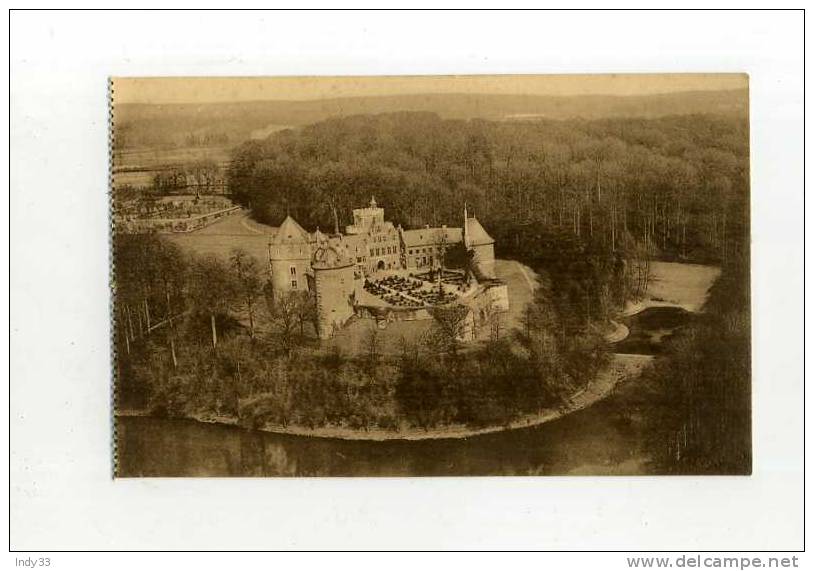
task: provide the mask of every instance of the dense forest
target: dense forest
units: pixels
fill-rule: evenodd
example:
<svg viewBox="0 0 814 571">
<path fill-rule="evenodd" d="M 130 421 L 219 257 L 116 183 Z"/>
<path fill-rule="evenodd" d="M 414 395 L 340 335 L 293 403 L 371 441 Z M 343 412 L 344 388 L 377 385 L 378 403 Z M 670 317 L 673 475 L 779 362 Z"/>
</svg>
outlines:
<svg viewBox="0 0 814 571">
<path fill-rule="evenodd" d="M 660 359 L 641 381 L 645 391 L 640 397 L 653 412 L 647 416 L 647 426 L 655 468 L 660 472 L 683 474 L 750 474 L 752 469 L 751 432 L 751 330 L 748 257 L 727 264 L 721 277 L 713 287 L 704 312 L 691 326 L 679 331 L 670 341 L 665 359 Z"/>
<path fill-rule="evenodd" d="M 349 222 L 352 208 L 365 204 L 373 194 L 386 209 L 388 218 L 407 227 L 435 224 L 459 225 L 464 201 L 495 238 L 502 253 L 523 248 L 521 233 L 531 228 L 570 233 L 581 241 L 614 252 L 720 263 L 742 246 L 748 226 L 748 122 L 742 118 L 704 115 L 666 117 L 657 119 L 619 119 L 517 122 L 444 120 L 432 113 L 399 113 L 332 119 L 300 129 L 278 132 L 264 141 L 250 141 L 237 148 L 227 177 L 235 199 L 249 206 L 257 219 L 275 225 L 289 212 L 306 227 L 332 228 Z"/>
</svg>

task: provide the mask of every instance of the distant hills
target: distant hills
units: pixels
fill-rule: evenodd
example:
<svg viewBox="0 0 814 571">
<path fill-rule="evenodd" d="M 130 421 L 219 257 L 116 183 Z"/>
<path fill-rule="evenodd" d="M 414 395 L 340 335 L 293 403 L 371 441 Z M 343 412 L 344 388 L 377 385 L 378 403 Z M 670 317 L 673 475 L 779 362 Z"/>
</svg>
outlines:
<svg viewBox="0 0 814 571">
<path fill-rule="evenodd" d="M 747 116 L 748 112 L 748 90 L 679 92 L 653 95 L 631 96 L 591 95 L 571 96 L 476 94 L 420 94 L 340 98 L 299 101 L 258 101 L 198 104 L 124 104 L 115 106 L 114 120 L 117 150 L 150 146 L 195 146 L 214 140 L 236 144 L 251 137 L 262 137 L 281 128 L 301 126 L 337 116 L 405 111 L 433 112 L 447 119 L 527 120 L 584 118 L 588 119 L 629 117 L 652 118 L 670 115 L 715 114 Z"/>
</svg>

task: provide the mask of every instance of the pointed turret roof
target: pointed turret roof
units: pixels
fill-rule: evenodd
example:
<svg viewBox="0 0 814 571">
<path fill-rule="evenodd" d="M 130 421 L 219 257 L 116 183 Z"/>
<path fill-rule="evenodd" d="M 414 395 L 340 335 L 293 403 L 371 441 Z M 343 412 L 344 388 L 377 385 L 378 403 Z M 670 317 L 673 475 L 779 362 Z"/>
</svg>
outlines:
<svg viewBox="0 0 814 571">
<path fill-rule="evenodd" d="M 319 227 L 317 227 L 313 235 L 313 240 L 319 244 L 328 240 L 327 236 L 320 231 Z"/>
<path fill-rule="evenodd" d="M 307 244 L 309 240 L 309 234 L 288 214 L 277 230 L 275 235 L 272 240 L 272 244 L 277 245 L 300 244 Z"/>
<path fill-rule="evenodd" d="M 466 218 L 466 234 L 469 247 L 470 246 L 493 244 L 494 240 L 486 231 L 476 218 L 474 216 L 471 218 Z"/>
</svg>

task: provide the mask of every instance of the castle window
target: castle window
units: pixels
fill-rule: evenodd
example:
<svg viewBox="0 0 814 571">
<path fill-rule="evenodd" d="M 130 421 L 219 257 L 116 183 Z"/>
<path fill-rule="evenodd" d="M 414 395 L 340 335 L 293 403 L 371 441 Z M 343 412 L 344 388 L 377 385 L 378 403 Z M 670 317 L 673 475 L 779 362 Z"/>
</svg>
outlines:
<svg viewBox="0 0 814 571">
<path fill-rule="evenodd" d="M 294 266 L 290 266 L 290 273 L 292 276 L 296 276 L 296 267 Z"/>
<path fill-rule="evenodd" d="M 297 289 L 298 285 L 298 284 L 297 280 L 293 280 L 292 279 L 291 284 L 292 289 Z"/>
</svg>

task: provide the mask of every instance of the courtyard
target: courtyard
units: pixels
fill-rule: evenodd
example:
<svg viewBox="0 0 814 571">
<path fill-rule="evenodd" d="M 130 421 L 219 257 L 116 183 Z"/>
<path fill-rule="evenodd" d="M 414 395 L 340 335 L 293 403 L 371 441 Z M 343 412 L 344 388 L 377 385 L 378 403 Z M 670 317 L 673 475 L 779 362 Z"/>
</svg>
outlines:
<svg viewBox="0 0 814 571">
<path fill-rule="evenodd" d="M 418 343 L 432 325 L 432 320 L 428 319 L 407 321 L 395 321 L 387 323 L 385 329 L 377 328 L 376 320 L 354 317 L 330 340 L 323 343 L 334 344 L 343 354 L 356 354 L 364 350 L 372 329 L 376 329 L 382 353 L 394 355 L 400 353 L 404 343 Z M 497 277 L 507 284 L 510 309 L 503 315 L 503 325 L 505 330 L 520 326 L 523 311 L 528 303 L 532 300 L 537 283 L 537 277 L 531 269 L 515 261 L 509 260 L 495 260 L 495 268 Z M 459 285 L 454 282 L 446 282 L 447 278 L 454 279 L 444 274 L 443 288 L 451 288 L 450 293 L 454 295 L 453 290 Z M 424 287 L 438 288 L 436 281 L 431 285 L 426 281 L 422 280 Z M 363 289 L 361 294 L 365 299 L 376 298 Z M 410 278 L 409 273 L 405 279 L 412 279 L 415 283 L 417 277 Z M 381 301 L 379 306 L 386 306 L 386 302 Z M 484 329 L 484 335 L 489 333 Z"/>
</svg>

